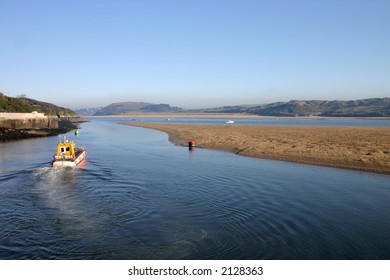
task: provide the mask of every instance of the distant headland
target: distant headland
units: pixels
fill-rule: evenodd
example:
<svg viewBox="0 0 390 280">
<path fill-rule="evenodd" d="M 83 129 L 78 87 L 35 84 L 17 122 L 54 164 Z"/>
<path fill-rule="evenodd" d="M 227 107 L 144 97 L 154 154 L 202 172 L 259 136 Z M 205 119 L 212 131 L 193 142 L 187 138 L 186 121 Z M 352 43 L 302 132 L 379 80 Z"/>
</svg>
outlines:
<svg viewBox="0 0 390 280">
<path fill-rule="evenodd" d="M 280 102 L 258 105 L 246 105 L 228 106 L 204 109 L 188 110 L 166 104 L 157 104 L 142 102 L 124 102 L 114 103 L 107 106 L 98 108 L 78 109 L 75 111 L 81 116 L 106 116 L 136 114 L 176 114 L 180 115 L 189 114 L 197 115 L 208 114 L 237 114 L 251 116 L 297 117 L 390 117 L 390 98 L 374 98 L 345 101 L 337 100 L 330 101 L 324 100 L 292 100 L 288 102 Z"/>
</svg>

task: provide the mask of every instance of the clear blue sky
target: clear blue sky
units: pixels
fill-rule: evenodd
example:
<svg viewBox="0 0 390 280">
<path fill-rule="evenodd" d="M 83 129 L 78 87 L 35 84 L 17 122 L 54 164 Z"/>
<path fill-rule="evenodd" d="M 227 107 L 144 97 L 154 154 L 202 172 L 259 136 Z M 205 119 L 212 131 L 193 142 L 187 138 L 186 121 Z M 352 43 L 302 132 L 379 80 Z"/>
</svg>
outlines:
<svg viewBox="0 0 390 280">
<path fill-rule="evenodd" d="M 186 108 L 202 108 L 227 105 L 257 104 L 294 99 L 352 99 L 390 96 L 390 0 L 153 0 L 104 0 L 61 0 L 39 1 L 0 0 L 0 91 L 11 96 L 24 94 L 28 97 L 72 108 L 80 108 L 88 106 L 106 106 L 113 102 L 130 101 L 143 101 L 155 103 L 165 103 Z"/>
</svg>

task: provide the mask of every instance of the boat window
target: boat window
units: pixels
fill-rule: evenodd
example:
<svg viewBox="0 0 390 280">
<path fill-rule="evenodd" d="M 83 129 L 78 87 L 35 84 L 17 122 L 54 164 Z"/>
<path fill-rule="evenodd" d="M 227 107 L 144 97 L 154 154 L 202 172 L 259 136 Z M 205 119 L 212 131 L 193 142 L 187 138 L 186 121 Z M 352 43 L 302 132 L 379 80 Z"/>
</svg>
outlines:
<svg viewBox="0 0 390 280">
<path fill-rule="evenodd" d="M 60 150 L 62 154 L 63 153 L 65 152 L 65 148 L 63 147 L 62 146 Z"/>
<path fill-rule="evenodd" d="M 70 147 L 66 147 L 66 151 L 69 152 L 70 151 Z"/>
</svg>

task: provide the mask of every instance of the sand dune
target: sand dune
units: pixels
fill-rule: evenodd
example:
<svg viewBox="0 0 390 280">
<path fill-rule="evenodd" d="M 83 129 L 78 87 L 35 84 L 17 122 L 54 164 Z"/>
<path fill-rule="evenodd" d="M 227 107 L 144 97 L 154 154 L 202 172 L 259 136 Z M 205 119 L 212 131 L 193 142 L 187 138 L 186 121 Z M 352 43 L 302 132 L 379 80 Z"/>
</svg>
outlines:
<svg viewBox="0 0 390 280">
<path fill-rule="evenodd" d="M 159 130 L 168 133 L 170 141 L 178 145 L 186 145 L 190 139 L 195 140 L 198 147 L 208 148 L 229 151 L 240 155 L 318 165 L 352 169 L 373 172 L 390 174 L 390 127 L 364 127 L 290 126 L 213 125 L 199 124 L 188 124 L 132 122 L 123 124 Z"/>
</svg>

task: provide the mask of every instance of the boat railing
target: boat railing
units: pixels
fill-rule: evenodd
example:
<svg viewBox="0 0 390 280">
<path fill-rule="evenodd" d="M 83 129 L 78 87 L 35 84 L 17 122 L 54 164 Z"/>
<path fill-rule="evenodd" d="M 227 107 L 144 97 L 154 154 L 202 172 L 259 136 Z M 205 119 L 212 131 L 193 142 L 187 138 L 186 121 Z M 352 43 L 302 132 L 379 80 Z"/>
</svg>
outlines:
<svg viewBox="0 0 390 280">
<path fill-rule="evenodd" d="M 75 158 L 71 155 L 55 155 L 54 158 L 56 160 L 72 160 Z"/>
</svg>

